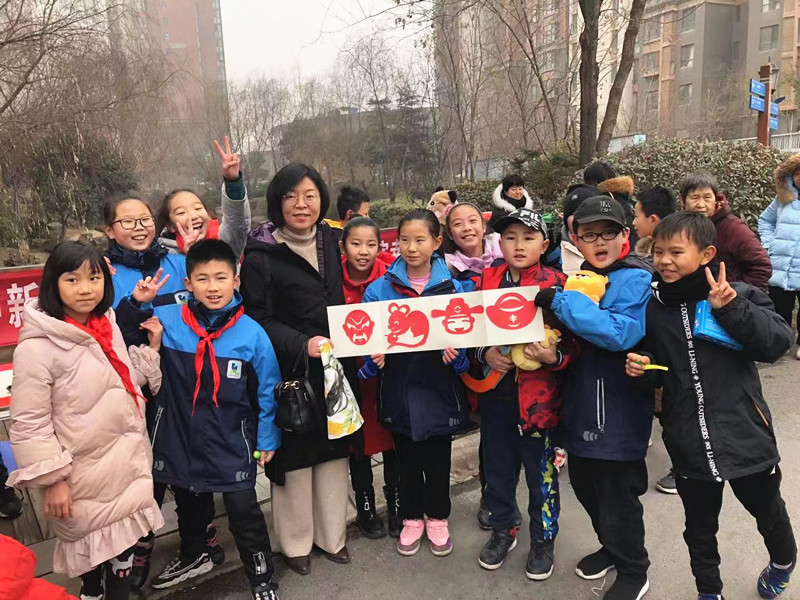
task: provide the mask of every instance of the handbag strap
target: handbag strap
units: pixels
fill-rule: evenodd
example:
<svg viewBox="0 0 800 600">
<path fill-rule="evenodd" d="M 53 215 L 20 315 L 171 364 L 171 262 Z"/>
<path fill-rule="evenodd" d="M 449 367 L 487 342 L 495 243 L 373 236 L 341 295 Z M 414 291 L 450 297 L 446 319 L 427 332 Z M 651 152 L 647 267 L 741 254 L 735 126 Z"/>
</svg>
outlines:
<svg viewBox="0 0 800 600">
<path fill-rule="evenodd" d="M 321 223 L 317 225 L 316 240 L 317 258 L 319 274 L 322 279 L 325 291 L 326 299 L 329 303 L 332 299 L 332 295 L 328 283 L 326 275 L 325 250 L 324 246 L 323 229 L 324 225 Z"/>
</svg>

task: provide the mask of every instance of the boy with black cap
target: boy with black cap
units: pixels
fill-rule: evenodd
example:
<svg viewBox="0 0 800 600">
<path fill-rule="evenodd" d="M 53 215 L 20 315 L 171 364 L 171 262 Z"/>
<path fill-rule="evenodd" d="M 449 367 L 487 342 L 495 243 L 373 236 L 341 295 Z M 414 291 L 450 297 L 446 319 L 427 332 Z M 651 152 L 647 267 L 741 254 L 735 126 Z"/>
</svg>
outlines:
<svg viewBox="0 0 800 600">
<path fill-rule="evenodd" d="M 507 555 L 516 545 L 518 511 L 516 496 L 520 467 L 524 466 L 529 495 L 531 547 L 526 566 L 526 577 L 535 580 L 545 580 L 553 573 L 554 541 L 558 532 L 559 498 L 557 473 L 555 466 L 556 431 L 560 423 L 561 387 L 557 372 L 566 368 L 577 352 L 576 341 L 567 337 L 559 344 L 551 344 L 546 348 L 538 342 L 528 343 L 524 351 L 526 358 L 541 362 L 541 368 L 533 371 L 516 371 L 515 365 L 499 347 L 479 348 L 475 351 L 475 360 L 505 374 L 496 387 L 480 397 L 481 431 L 487 486 L 486 495 L 493 535 L 480 552 L 479 564 L 489 570 L 499 569 Z M 506 262 L 501 266 L 484 269 L 480 289 L 498 289 L 532 285 L 547 288 L 565 283 L 566 277 L 560 272 L 539 264 L 548 247 L 547 229 L 541 214 L 525 208 L 521 208 L 498 220 L 493 228 L 501 235 L 500 247 Z"/>
<path fill-rule="evenodd" d="M 626 351 L 636 346 L 645 335 L 645 310 L 650 297 L 651 267 L 645 260 L 630 254 L 629 232 L 623 207 L 615 200 L 604 195 L 583 200 L 574 215 L 573 241 L 586 259 L 583 268 L 608 277 L 607 291 L 598 303 L 578 291 L 543 289 L 536 297 L 536 306 L 551 309 L 560 322 L 576 336 L 581 350 L 581 359 L 564 380 L 563 423 L 571 482 L 577 498 L 589 515 L 602 548 L 579 561 L 575 572 L 584 579 L 600 579 L 616 567 L 617 579 L 603 597 L 607 600 L 638 600 L 650 589 L 647 574 L 649 562 L 644 543 L 643 509 L 638 497 L 646 492 L 648 485 L 645 457 L 651 430 L 653 407 L 653 391 L 636 391 L 625 376 Z"/>
</svg>

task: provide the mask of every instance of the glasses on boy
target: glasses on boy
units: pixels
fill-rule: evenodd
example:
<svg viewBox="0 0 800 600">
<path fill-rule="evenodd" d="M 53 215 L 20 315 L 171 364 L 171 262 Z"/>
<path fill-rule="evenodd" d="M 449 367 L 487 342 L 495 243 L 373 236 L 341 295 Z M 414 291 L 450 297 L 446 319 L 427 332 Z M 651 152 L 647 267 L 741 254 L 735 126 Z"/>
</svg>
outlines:
<svg viewBox="0 0 800 600">
<path fill-rule="evenodd" d="M 595 242 L 599 237 L 606 241 L 610 241 L 616 238 L 621 232 L 621 230 L 617 229 L 615 230 L 606 230 L 600 233 L 594 232 L 588 232 L 582 235 L 576 235 L 579 239 L 586 243 L 591 243 Z"/>
</svg>

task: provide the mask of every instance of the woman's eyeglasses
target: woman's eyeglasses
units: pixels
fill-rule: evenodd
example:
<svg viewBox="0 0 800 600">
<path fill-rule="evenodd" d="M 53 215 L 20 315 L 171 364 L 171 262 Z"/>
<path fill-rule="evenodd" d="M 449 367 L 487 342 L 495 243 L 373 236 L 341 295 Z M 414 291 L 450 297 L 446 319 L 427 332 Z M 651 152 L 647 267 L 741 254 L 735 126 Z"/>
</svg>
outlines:
<svg viewBox="0 0 800 600">
<path fill-rule="evenodd" d="M 595 242 L 599 237 L 606 241 L 610 241 L 616 238 L 621 232 L 621 230 L 606 230 L 600 233 L 594 232 L 588 232 L 582 235 L 577 235 L 577 237 L 586 243 L 591 243 Z"/>
<path fill-rule="evenodd" d="M 145 217 L 137 219 L 131 218 L 125 218 L 112 222 L 111 226 L 118 224 L 125 230 L 131 230 L 136 229 L 139 224 L 145 228 L 154 227 L 154 221 L 153 217 Z"/>
<path fill-rule="evenodd" d="M 320 194 L 311 192 L 303 195 L 299 196 L 293 193 L 286 194 L 283 198 L 283 200 L 286 204 L 290 206 L 296 206 L 299 202 L 300 198 L 302 198 L 305 204 L 310 205 L 317 203 L 320 199 Z"/>
</svg>

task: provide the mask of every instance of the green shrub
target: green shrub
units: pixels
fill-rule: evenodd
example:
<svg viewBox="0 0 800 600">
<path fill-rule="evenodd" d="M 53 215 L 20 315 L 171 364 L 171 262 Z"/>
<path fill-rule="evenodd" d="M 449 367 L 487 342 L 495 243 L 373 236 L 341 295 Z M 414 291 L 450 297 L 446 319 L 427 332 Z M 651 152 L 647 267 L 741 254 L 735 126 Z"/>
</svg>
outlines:
<svg viewBox="0 0 800 600">
<path fill-rule="evenodd" d="M 382 228 L 392 228 L 396 227 L 400 219 L 412 209 L 424 207 L 428 200 L 414 199 L 409 196 L 403 194 L 398 196 L 394 203 L 388 199 L 373 200 L 370 204 L 370 217 Z"/>
<path fill-rule="evenodd" d="M 775 197 L 773 177 L 776 167 L 785 160 L 787 155 L 775 149 L 752 143 L 726 142 L 701 142 L 685 139 L 674 138 L 654 141 L 627 148 L 619 153 L 608 156 L 605 160 L 615 168 L 619 174 L 633 177 L 637 192 L 655 185 L 665 186 L 678 193 L 681 179 L 688 173 L 699 170 L 705 170 L 716 176 L 720 185 L 720 191 L 726 195 L 734 212 L 753 227 L 757 224 L 758 216 Z"/>
</svg>

